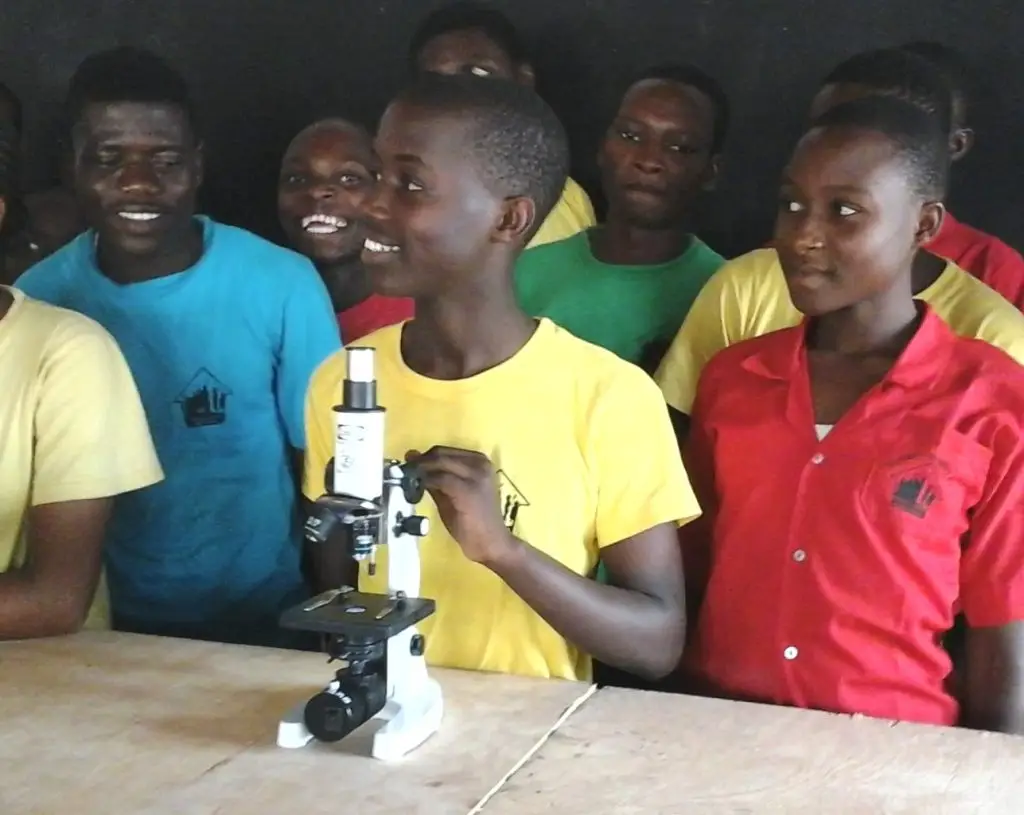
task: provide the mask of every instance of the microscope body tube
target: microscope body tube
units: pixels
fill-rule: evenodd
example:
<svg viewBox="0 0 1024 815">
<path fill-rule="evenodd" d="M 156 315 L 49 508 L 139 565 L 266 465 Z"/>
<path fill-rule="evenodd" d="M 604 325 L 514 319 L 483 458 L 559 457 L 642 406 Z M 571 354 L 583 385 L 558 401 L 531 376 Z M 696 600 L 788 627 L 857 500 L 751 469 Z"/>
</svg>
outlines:
<svg viewBox="0 0 1024 815">
<path fill-rule="evenodd" d="M 385 409 L 377 405 L 376 382 L 374 372 L 374 349 L 353 347 L 346 349 L 347 361 L 346 376 L 343 382 L 341 404 L 334 407 L 335 443 L 333 492 L 368 502 L 379 502 L 383 496 Z"/>
</svg>

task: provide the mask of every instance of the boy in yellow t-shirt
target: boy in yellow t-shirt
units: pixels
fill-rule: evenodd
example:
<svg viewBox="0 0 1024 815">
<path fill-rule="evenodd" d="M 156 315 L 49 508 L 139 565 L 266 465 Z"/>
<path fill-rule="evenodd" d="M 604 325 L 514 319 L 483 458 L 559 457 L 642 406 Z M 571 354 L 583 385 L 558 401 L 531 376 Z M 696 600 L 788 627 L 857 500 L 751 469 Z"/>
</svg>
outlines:
<svg viewBox="0 0 1024 815">
<path fill-rule="evenodd" d="M 100 326 L 83 316 L 33 300 L 15 290 L 0 286 L 0 369 L 4 383 L 0 393 L 0 426 L 3 430 L 3 451 L 0 457 L 0 640 L 71 633 L 85 623 L 90 627 L 108 627 L 109 619 L 105 588 L 96 589 L 100 579 L 102 543 L 115 497 L 159 482 L 163 475 L 155 453 L 134 381 L 115 342 Z"/>
<path fill-rule="evenodd" d="M 513 23 L 500 11 L 490 6 L 470 0 L 462 0 L 438 9 L 423 19 L 411 41 L 410 58 L 414 71 L 447 74 L 469 74 L 481 77 L 511 80 L 530 88 L 535 87 L 535 72 L 521 38 Z M 570 237 L 596 224 L 596 216 L 589 196 L 577 182 L 567 177 L 557 202 L 531 239 L 529 247 L 539 246 Z"/>
<path fill-rule="evenodd" d="M 377 349 L 378 395 L 387 412 L 386 456 L 418 460 L 429 494 L 420 506 L 433 524 L 422 544 L 422 593 L 437 600 L 437 613 L 423 625 L 431 664 L 546 677 L 590 679 L 592 658 L 652 679 L 670 673 L 680 656 L 685 626 L 682 570 L 675 529 L 700 514 L 676 447 L 664 402 L 653 382 L 638 368 L 518 309 L 512 283 L 514 261 L 559 195 L 569 157 L 565 133 L 551 109 L 534 93 L 514 83 L 427 75 L 389 106 L 375 141 L 383 176 L 366 204 L 367 234 L 363 258 L 378 294 L 416 298 L 415 319 L 378 331 L 359 342 Z M 323 494 L 325 465 L 333 452 L 332 406 L 339 401 L 345 356 L 337 354 L 322 365 L 311 380 L 307 401 L 306 498 L 313 500 Z M 318 569 L 321 587 L 353 581 L 351 560 L 343 570 Z M 358 574 L 360 589 L 383 590 L 386 561 L 373 576 Z M 599 556 L 607 567 L 610 586 L 592 580 Z"/>
</svg>

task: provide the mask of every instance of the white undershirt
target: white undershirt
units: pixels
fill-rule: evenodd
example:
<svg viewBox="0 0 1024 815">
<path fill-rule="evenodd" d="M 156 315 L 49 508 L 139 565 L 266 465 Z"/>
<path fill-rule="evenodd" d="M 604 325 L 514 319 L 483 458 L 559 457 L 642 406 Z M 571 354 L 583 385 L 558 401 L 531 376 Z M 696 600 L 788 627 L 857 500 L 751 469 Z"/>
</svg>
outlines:
<svg viewBox="0 0 1024 815">
<path fill-rule="evenodd" d="M 819 441 L 823 440 L 833 428 L 835 426 L 828 424 L 815 424 L 815 430 L 816 434 Z"/>
</svg>

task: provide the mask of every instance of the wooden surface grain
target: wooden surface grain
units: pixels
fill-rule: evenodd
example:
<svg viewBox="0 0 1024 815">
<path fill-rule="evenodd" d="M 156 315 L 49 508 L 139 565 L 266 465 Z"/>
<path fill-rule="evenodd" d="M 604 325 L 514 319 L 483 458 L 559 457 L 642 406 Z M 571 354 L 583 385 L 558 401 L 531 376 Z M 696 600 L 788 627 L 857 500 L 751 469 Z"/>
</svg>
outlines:
<svg viewBox="0 0 1024 815">
<path fill-rule="evenodd" d="M 87 633 L 68 638 L 0 644 L 0 814 L 15 815 L 175 813 L 181 815 L 272 813 L 327 813 L 464 815 L 551 730 L 561 714 L 589 690 L 585 684 L 434 670 L 444 689 L 446 709 L 442 730 L 417 751 L 394 765 L 368 758 L 369 742 L 358 734 L 336 745 L 312 745 L 292 752 L 275 746 L 277 720 L 288 708 L 321 689 L 334 673 L 321 655 L 108 633 Z"/>
<path fill-rule="evenodd" d="M 485 805 L 482 815 L 640 815 L 697 815 L 783 813 L 787 815 L 999 815 L 1024 813 L 1024 739 L 948 728 L 927 727 L 789 709 L 604 688 L 584 703 Z"/>
</svg>

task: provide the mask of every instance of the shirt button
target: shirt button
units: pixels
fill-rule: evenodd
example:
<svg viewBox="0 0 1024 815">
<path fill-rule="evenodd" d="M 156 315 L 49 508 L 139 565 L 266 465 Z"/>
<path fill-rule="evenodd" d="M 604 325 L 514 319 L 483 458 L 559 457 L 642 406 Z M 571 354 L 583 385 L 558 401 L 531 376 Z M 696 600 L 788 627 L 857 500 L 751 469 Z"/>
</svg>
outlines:
<svg viewBox="0 0 1024 815">
<path fill-rule="evenodd" d="M 785 659 L 791 661 L 797 658 L 799 652 L 797 648 L 793 646 L 790 646 L 784 649 L 783 655 Z"/>
<path fill-rule="evenodd" d="M 822 463 L 825 459 L 824 455 L 820 453 L 816 453 L 811 459 L 811 462 L 816 465 Z"/>
<path fill-rule="evenodd" d="M 794 551 L 792 556 L 794 561 L 801 563 L 805 561 L 807 556 L 805 550 L 799 549 Z"/>
</svg>

